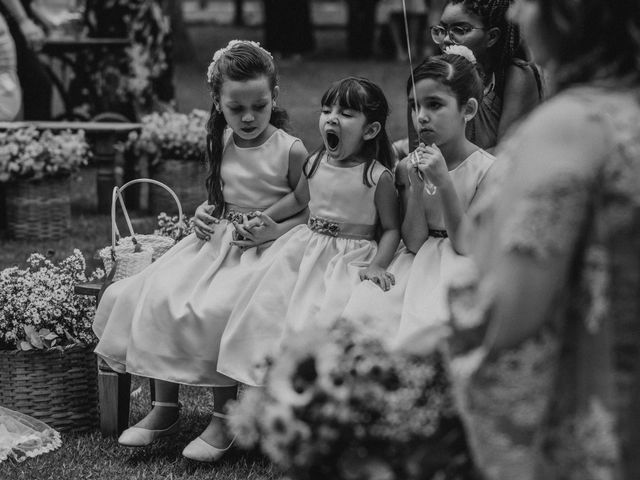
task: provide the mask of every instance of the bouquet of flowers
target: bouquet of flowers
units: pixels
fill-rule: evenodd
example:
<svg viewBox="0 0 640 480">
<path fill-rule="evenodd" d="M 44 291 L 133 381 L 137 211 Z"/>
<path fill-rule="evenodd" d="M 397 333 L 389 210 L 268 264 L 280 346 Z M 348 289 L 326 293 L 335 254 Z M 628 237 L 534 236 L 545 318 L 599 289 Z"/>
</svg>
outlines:
<svg viewBox="0 0 640 480">
<path fill-rule="evenodd" d="M 462 473 L 469 464 L 461 428 L 455 421 L 452 402 L 443 370 L 437 356 L 419 358 L 388 351 L 379 338 L 340 322 L 330 330 L 310 330 L 292 337 L 281 354 L 268 368 L 266 387 L 248 389 L 239 401 L 230 407 L 230 426 L 240 445 L 247 448 L 258 446 L 292 478 L 312 480 L 319 479 L 384 479 L 471 478 Z"/>
<path fill-rule="evenodd" d="M 27 261 L 27 268 L 11 267 L 0 271 L 0 349 L 9 349 L 30 350 L 35 349 L 58 348 L 76 344 L 91 344 L 95 342 L 92 323 L 95 312 L 95 298 L 74 294 L 75 283 L 98 280 L 104 277 L 104 273 L 100 268 L 88 277 L 85 274 L 86 263 L 82 254 L 77 248 L 71 256 L 55 264 L 40 254 L 36 253 L 30 255 Z"/>
<path fill-rule="evenodd" d="M 89 146 L 85 139 L 84 131 L 80 130 L 76 132 L 66 131 L 55 134 L 47 130 L 41 132 L 32 126 L 22 128 L 10 129 L 0 133 L 0 183 L 18 179 L 38 179 L 49 176 L 60 176 L 68 174 L 82 165 L 86 165 L 90 156 Z"/>
<path fill-rule="evenodd" d="M 208 115 L 205 111 L 195 109 L 188 114 L 169 112 L 159 113 L 155 112 L 142 118 L 143 126 L 141 132 L 131 132 L 124 148 L 136 155 L 147 155 L 153 163 L 159 163 L 162 159 L 199 160 L 203 158 L 206 147 L 206 123 Z"/>
</svg>

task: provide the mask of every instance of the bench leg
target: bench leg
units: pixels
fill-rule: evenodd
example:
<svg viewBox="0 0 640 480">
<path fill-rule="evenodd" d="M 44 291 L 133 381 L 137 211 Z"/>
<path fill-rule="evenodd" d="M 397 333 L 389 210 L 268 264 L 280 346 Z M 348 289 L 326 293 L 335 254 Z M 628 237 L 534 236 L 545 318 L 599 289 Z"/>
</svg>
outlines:
<svg viewBox="0 0 640 480">
<path fill-rule="evenodd" d="M 99 359 L 98 381 L 100 420 L 100 429 L 103 436 L 118 436 L 122 431 L 128 427 L 129 419 L 129 409 L 131 377 L 129 374 L 119 374 L 112 370 L 103 360 Z"/>
</svg>

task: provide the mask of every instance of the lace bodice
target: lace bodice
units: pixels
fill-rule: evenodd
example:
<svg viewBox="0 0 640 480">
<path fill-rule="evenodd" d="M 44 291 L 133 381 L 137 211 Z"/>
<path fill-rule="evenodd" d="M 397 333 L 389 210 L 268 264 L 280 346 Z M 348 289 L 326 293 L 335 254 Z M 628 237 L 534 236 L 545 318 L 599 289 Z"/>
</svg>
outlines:
<svg viewBox="0 0 640 480">
<path fill-rule="evenodd" d="M 552 176 L 541 173 L 538 179 L 513 182 L 522 178 L 521 143 L 529 133 L 527 121 L 499 150 L 497 162 L 487 178 L 488 189 L 471 211 L 477 269 L 463 277 L 450 290 L 453 331 L 449 349 L 451 370 L 459 403 L 479 465 L 489 479 L 547 479 L 580 480 L 640 478 L 640 465 L 633 451 L 638 449 L 640 342 L 637 313 L 640 309 L 640 100 L 639 91 L 585 88 L 568 90 L 550 101 L 560 105 L 580 105 L 606 138 L 603 155 L 594 162 L 565 162 L 559 157 Z M 513 254 L 541 265 L 570 258 L 566 283 L 555 294 L 546 322 L 517 347 L 488 358 L 482 344 L 497 292 L 491 275 L 498 259 Z M 544 109 L 554 107 L 545 105 L 534 115 L 544 115 Z"/>
</svg>

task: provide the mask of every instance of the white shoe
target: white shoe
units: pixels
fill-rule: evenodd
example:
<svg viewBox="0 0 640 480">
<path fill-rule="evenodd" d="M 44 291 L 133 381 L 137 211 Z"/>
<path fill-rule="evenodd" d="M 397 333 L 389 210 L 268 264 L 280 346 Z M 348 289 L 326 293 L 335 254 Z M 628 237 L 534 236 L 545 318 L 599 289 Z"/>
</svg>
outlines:
<svg viewBox="0 0 640 480">
<path fill-rule="evenodd" d="M 184 449 L 182 453 L 184 457 L 195 461 L 212 463 L 219 461 L 229 449 L 233 446 L 236 437 L 234 436 L 230 443 L 226 448 L 221 449 L 211 445 L 200 437 L 198 437 L 189 443 Z M 229 416 L 214 411 L 213 416 L 225 419 Z"/>
<path fill-rule="evenodd" d="M 160 438 L 170 436 L 176 434 L 180 429 L 180 421 L 179 419 L 168 427 L 164 429 L 153 430 L 134 426 L 124 430 L 118 439 L 118 443 L 121 445 L 131 447 L 141 447 L 150 445 L 156 440 Z M 159 402 L 153 401 L 151 405 L 156 406 L 181 408 L 178 403 L 168 402 Z"/>
</svg>

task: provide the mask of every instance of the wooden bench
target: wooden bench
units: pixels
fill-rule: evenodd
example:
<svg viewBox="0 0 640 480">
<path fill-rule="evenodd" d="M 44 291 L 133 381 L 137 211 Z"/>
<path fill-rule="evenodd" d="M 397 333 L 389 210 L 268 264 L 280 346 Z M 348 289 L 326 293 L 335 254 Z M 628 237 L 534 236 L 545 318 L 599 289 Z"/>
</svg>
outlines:
<svg viewBox="0 0 640 480">
<path fill-rule="evenodd" d="M 111 369 L 105 361 L 98 357 L 98 394 L 100 431 L 105 436 L 119 436 L 121 432 L 129 426 L 130 401 L 131 375 L 118 373 Z M 88 283 L 74 285 L 74 290 L 76 294 L 92 296 L 97 299 L 103 283 Z M 154 382 L 150 379 L 151 402 L 155 399 Z"/>
</svg>

